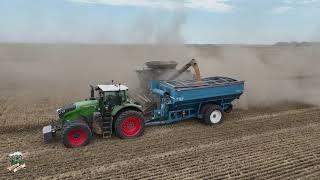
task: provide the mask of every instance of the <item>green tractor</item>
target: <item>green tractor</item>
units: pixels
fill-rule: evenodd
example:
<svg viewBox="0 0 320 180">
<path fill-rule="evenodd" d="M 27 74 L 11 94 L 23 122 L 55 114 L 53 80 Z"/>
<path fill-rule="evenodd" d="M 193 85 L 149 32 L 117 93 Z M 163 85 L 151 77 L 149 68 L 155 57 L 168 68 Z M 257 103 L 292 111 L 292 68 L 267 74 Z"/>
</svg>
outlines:
<svg viewBox="0 0 320 180">
<path fill-rule="evenodd" d="M 61 134 L 61 138 L 64 145 L 70 148 L 74 148 L 87 145 L 90 141 L 92 139 L 93 133 L 100 135 L 105 138 L 114 134 L 118 137 L 124 139 L 137 137 L 143 134 L 145 125 L 142 106 L 131 101 L 128 97 L 128 88 L 124 85 L 112 83 L 108 85 L 103 85 L 91 86 L 91 98 L 65 106 L 57 110 L 59 118 L 50 125 L 43 127 L 43 131 L 44 141 L 47 142 L 51 141 L 58 133 Z"/>
</svg>

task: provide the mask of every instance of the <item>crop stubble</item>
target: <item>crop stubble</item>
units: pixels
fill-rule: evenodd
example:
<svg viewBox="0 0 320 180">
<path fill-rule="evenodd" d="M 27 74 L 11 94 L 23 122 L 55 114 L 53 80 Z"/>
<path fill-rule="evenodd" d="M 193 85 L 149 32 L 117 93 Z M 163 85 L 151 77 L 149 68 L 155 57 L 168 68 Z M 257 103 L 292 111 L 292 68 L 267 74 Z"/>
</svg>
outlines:
<svg viewBox="0 0 320 180">
<path fill-rule="evenodd" d="M 36 116 L 28 109 L 43 106 L 47 103 L 53 103 L 46 107 L 36 111 L 42 113 L 43 118 L 52 116 L 48 110 L 57 104 L 49 101 L 23 108 L 19 107 L 14 111 L 9 108 L 10 112 L 20 113 L 29 118 L 28 123 L 18 131 L 4 131 L 0 135 L 1 140 L 0 178 L 6 179 L 11 178 L 42 178 L 47 179 L 58 178 L 68 178 L 73 179 L 77 177 L 90 178 L 131 178 L 135 179 L 172 178 L 180 179 L 191 178 L 242 178 L 246 179 L 259 178 L 316 178 L 320 168 L 320 150 L 320 125 L 318 121 L 320 114 L 320 108 L 301 105 L 293 105 L 289 108 L 278 108 L 270 109 L 265 112 L 250 110 L 237 110 L 226 116 L 226 121 L 222 124 L 210 127 L 202 124 L 195 120 L 188 121 L 172 125 L 147 128 L 145 135 L 141 138 L 130 140 L 121 140 L 114 138 L 105 140 L 98 137 L 88 146 L 80 149 L 65 149 L 59 141 L 48 144 L 42 143 L 40 124 Z M 26 153 L 27 168 L 15 174 L 5 171 L 7 163 L 6 154 L 18 150 Z M 20 106 L 19 102 L 11 106 Z M 30 125 L 34 119 L 35 126 Z M 44 118 L 42 122 L 48 122 Z"/>
</svg>

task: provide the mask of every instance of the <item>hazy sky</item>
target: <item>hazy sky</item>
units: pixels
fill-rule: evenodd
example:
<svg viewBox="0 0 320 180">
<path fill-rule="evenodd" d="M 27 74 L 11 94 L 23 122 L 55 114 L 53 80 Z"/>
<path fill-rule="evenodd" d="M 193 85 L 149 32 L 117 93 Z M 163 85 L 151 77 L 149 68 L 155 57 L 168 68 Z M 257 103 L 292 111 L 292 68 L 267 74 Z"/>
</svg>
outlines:
<svg viewBox="0 0 320 180">
<path fill-rule="evenodd" d="M 262 43 L 267 44 L 279 41 L 320 41 L 320 0 L 0 0 L 0 42 L 71 42 L 124 43 L 154 43 L 161 42 L 206 43 Z"/>
</svg>

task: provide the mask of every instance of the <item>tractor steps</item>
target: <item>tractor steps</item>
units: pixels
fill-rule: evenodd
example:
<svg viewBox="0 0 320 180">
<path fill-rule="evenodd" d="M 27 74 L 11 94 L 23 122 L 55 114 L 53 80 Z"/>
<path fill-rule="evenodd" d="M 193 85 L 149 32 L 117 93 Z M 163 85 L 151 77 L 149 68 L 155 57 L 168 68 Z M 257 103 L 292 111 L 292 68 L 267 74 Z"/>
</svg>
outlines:
<svg viewBox="0 0 320 180">
<path fill-rule="evenodd" d="M 107 138 L 111 137 L 112 133 L 112 118 L 111 111 L 107 110 L 105 113 L 104 117 L 103 117 L 102 132 L 103 130 L 102 134 L 103 138 Z"/>
</svg>

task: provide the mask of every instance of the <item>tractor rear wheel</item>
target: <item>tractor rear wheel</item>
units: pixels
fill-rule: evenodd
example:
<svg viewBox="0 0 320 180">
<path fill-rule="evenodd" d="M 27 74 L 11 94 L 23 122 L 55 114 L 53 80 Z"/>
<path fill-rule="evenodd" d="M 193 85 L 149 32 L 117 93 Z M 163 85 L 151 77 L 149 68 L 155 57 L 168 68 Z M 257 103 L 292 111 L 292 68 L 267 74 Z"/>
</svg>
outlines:
<svg viewBox="0 0 320 180">
<path fill-rule="evenodd" d="M 224 117 L 223 111 L 220 106 L 214 105 L 210 105 L 212 106 L 207 107 L 205 111 L 203 116 L 204 120 L 205 123 L 209 125 L 211 125 L 218 124 L 222 122 Z"/>
<path fill-rule="evenodd" d="M 121 113 L 116 120 L 115 125 L 115 135 L 123 139 L 128 139 L 138 137 L 142 135 L 144 131 L 145 124 L 143 116 L 141 112 L 139 112 L 130 110 Z"/>
<path fill-rule="evenodd" d="M 87 145 L 89 143 L 92 136 L 92 133 L 89 127 L 86 122 L 81 121 L 77 121 L 77 122 L 66 123 L 63 127 L 62 140 L 64 145 L 69 148 L 75 148 Z"/>
</svg>

